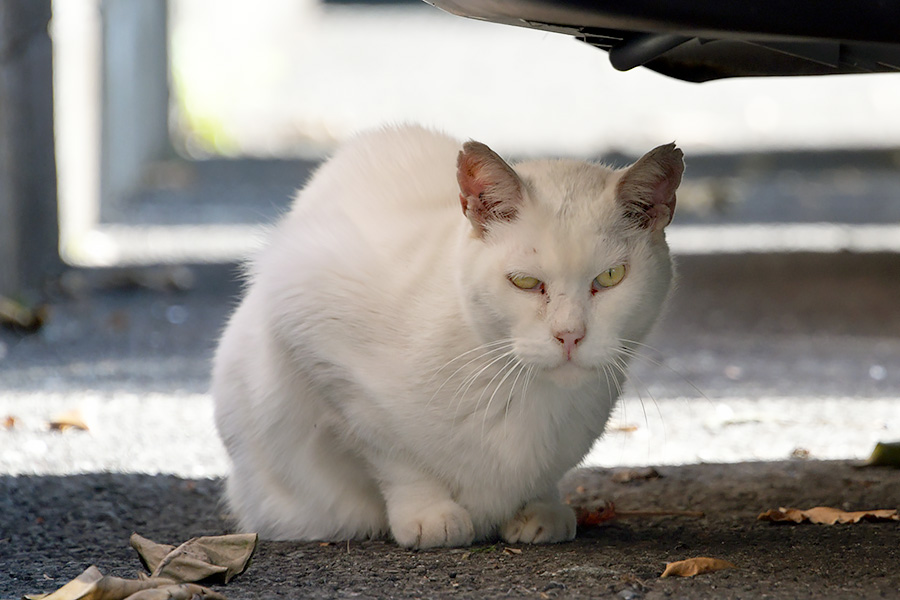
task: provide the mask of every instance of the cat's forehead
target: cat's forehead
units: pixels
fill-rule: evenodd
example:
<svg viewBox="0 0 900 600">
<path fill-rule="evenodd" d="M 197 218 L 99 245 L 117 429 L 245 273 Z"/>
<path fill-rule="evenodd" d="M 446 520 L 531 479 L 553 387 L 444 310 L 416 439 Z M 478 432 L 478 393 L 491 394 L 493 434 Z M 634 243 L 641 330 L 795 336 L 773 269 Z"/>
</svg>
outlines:
<svg viewBox="0 0 900 600">
<path fill-rule="evenodd" d="M 615 202 L 615 189 L 620 177 L 620 173 L 606 166 L 582 161 L 560 159 L 531 161 L 517 164 L 515 169 L 524 182 L 532 207 L 545 216 L 564 225 L 569 221 L 599 230 L 605 228 L 620 215 Z"/>
<path fill-rule="evenodd" d="M 628 261 L 632 250 L 629 238 L 621 229 L 598 227 L 596 223 L 586 220 L 551 217 L 539 210 L 528 211 L 524 210 L 517 224 L 517 232 L 509 246 L 509 259 L 514 263 L 514 267 L 524 271 L 549 277 L 562 277 L 571 276 L 579 279 L 589 274 L 592 278 L 599 271 Z"/>
</svg>

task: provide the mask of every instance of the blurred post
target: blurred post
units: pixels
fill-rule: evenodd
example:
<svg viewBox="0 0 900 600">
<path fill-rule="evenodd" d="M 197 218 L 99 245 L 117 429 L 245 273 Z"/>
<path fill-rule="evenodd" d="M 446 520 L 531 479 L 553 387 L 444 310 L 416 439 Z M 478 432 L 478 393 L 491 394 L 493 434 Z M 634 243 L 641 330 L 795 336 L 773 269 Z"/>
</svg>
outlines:
<svg viewBox="0 0 900 600">
<path fill-rule="evenodd" d="M 167 2 L 163 0 L 102 0 L 103 39 L 102 148 L 100 219 L 106 222 L 122 218 L 125 200 L 142 185 L 146 167 L 154 162 L 169 157 L 172 153 L 168 127 L 169 99 L 167 37 Z"/>
<path fill-rule="evenodd" d="M 54 147 L 52 69 L 52 51 L 48 28 L 51 12 L 51 0 L 0 0 L 0 294 L 16 296 L 36 291 L 59 271 L 57 192 Z"/>
</svg>

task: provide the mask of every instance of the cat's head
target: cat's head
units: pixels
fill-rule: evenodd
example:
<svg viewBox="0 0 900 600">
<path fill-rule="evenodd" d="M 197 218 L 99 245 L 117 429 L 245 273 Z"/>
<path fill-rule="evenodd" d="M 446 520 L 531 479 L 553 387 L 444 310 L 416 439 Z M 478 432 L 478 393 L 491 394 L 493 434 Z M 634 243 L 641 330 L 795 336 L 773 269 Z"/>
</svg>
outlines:
<svg viewBox="0 0 900 600">
<path fill-rule="evenodd" d="M 460 281 L 467 315 L 486 341 L 511 339 L 515 357 L 539 369 L 557 383 L 568 387 L 581 385 L 610 365 L 625 362 L 621 349 L 643 339 L 659 313 L 671 285 L 672 267 L 663 229 L 671 222 L 675 207 L 675 193 L 683 175 L 683 153 L 672 144 L 657 147 L 627 169 L 616 170 L 597 164 L 566 160 L 522 162 L 511 166 L 482 143 L 468 142 L 459 154 L 457 175 L 462 209 L 471 226 L 471 237 L 465 241 Z"/>
</svg>

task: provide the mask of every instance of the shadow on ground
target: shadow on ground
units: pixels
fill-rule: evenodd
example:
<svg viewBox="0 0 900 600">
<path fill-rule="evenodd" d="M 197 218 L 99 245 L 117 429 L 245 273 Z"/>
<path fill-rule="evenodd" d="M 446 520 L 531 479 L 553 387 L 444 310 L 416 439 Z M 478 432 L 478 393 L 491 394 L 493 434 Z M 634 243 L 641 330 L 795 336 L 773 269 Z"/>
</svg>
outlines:
<svg viewBox="0 0 900 600">
<path fill-rule="evenodd" d="M 756 520 L 758 513 L 779 506 L 830 505 L 850 509 L 894 508 L 900 493 L 900 470 L 859 469 L 847 462 L 797 461 L 658 468 L 662 478 L 624 484 L 613 482 L 611 469 L 575 470 L 563 483 L 563 491 L 577 502 L 598 497 L 614 501 L 620 510 L 681 509 L 704 511 L 705 518 L 663 517 L 623 519 L 582 531 L 574 542 L 550 546 L 516 546 L 521 553 L 506 552 L 503 544 L 412 552 L 383 541 L 330 544 L 281 542 L 262 542 L 247 572 L 220 589 L 230 598 L 304 597 L 419 598 L 463 597 L 758 598 L 894 597 L 900 587 L 900 525 L 896 522 L 833 526 L 767 524 Z M 0 477 L 0 505 L 3 521 L 0 543 L 0 597 L 8 598 L 54 589 L 93 563 L 107 574 L 132 577 L 141 567 L 127 541 L 134 530 L 159 542 L 176 543 L 194 536 L 227 533 L 232 525 L 220 501 L 221 479 L 191 480 L 169 476 L 90 474 L 59 477 L 40 476 Z M 707 555 L 730 560 L 740 568 L 686 579 L 658 579 L 667 561 Z"/>
</svg>

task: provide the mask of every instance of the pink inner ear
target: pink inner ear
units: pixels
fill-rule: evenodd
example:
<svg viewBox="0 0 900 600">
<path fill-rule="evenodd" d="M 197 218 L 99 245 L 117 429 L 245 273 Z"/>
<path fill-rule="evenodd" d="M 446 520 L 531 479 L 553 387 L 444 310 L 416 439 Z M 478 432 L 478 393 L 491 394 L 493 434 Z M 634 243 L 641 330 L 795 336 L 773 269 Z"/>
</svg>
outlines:
<svg viewBox="0 0 900 600">
<path fill-rule="evenodd" d="M 499 156 L 483 144 L 476 142 L 467 142 L 457 157 L 457 178 L 460 191 L 460 199 L 462 210 L 479 234 L 483 234 L 491 221 L 510 220 L 515 217 L 518 205 L 521 200 L 521 190 L 518 176 Z"/>
<path fill-rule="evenodd" d="M 646 211 L 652 222 L 651 227 L 655 230 L 661 229 L 668 225 L 672 220 L 676 204 L 676 196 L 675 192 L 680 178 L 678 178 L 676 173 L 667 173 L 665 178 L 659 181 L 653 188 L 652 195 L 653 205 Z"/>
<path fill-rule="evenodd" d="M 626 205 L 630 205 L 630 213 L 635 216 L 642 227 L 655 231 L 661 230 L 671 222 L 676 206 L 676 191 L 681 182 L 684 166 L 681 150 L 677 149 L 673 143 L 653 149 L 628 169 L 618 187 L 620 198 Z"/>
<path fill-rule="evenodd" d="M 465 196 L 477 198 L 483 193 L 487 186 L 480 172 L 483 167 L 478 159 L 472 155 L 467 153 L 460 153 L 458 164 L 457 177 L 461 192 Z"/>
</svg>

